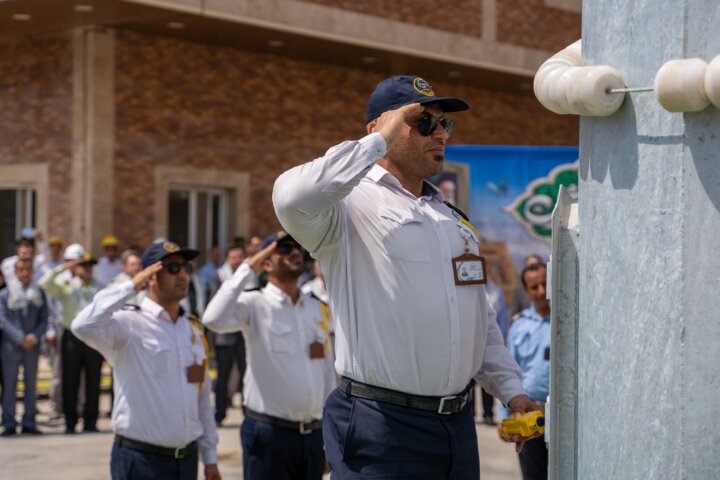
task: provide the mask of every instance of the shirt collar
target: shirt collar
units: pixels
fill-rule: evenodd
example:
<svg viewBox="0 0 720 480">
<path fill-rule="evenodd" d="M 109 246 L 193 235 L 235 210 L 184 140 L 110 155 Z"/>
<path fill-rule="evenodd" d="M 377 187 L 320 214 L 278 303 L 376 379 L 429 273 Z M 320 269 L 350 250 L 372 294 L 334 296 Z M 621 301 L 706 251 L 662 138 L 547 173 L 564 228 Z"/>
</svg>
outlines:
<svg viewBox="0 0 720 480">
<path fill-rule="evenodd" d="M 290 305 L 294 305 L 293 304 L 291 297 L 274 284 L 269 281 L 264 288 L 263 293 L 267 295 L 271 298 L 281 303 L 286 303 Z M 298 289 L 299 296 L 297 305 L 300 305 L 304 297 L 309 296 L 300 289 Z"/>
<path fill-rule="evenodd" d="M 146 295 L 140 304 L 141 310 L 146 311 L 156 318 L 162 318 L 172 323 L 171 317 L 167 311 L 160 305 L 152 300 Z M 185 313 L 181 306 L 178 318 L 183 317 Z"/>
<path fill-rule="evenodd" d="M 376 183 L 384 182 L 388 185 L 404 190 L 404 188 L 398 179 L 382 166 L 375 164 L 365 177 Z M 436 197 L 442 200 L 442 194 L 440 190 L 427 180 L 423 180 L 422 192 L 422 196 L 428 196 L 434 198 Z"/>
<path fill-rule="evenodd" d="M 549 315 L 546 317 L 542 317 L 537 311 L 534 304 L 531 304 L 531 306 L 524 310 L 523 314 L 524 313 L 526 317 L 536 321 L 550 321 L 551 316 Z"/>
</svg>

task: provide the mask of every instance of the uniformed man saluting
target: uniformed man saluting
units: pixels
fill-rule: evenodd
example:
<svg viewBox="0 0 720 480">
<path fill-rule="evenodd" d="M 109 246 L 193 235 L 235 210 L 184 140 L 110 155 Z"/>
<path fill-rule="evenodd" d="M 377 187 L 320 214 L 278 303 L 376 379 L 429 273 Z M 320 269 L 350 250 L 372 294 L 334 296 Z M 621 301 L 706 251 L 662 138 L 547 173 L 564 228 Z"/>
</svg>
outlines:
<svg viewBox="0 0 720 480">
<path fill-rule="evenodd" d="M 245 480 L 321 480 L 325 463 L 321 425 L 323 402 L 336 383 L 329 347 L 328 311 L 318 299 L 299 291 L 296 281 L 303 270 L 302 247 L 284 231 L 266 238 L 260 251 L 240 266 L 230 278 L 224 282 L 206 310 L 203 321 L 210 329 L 223 333 L 242 330 L 246 340 L 248 365 L 245 376 L 243 401 L 245 409 L 245 418 L 241 430 Z M 268 274 L 268 285 L 261 290 L 243 291 L 246 284 L 256 281 L 256 275 L 263 270 Z"/>
<path fill-rule="evenodd" d="M 181 248 L 172 242 L 153 243 L 142 255 L 142 269 L 132 280 L 100 291 L 91 304 L 81 311 L 71 326 L 75 335 L 102 353 L 113 368 L 115 391 L 112 426 L 116 436 L 111 455 L 111 473 L 113 480 L 128 479 L 197 479 L 198 450 L 205 466 L 205 478 L 215 480 L 221 479 L 217 465 L 217 434 L 210 397 L 210 380 L 207 375 L 207 351 L 201 325 L 182 310 L 179 303 L 187 294 L 192 268 L 189 261 L 197 257 L 199 251 Z M 145 288 L 149 293 L 138 307 L 124 305 L 126 300 Z"/>
<path fill-rule="evenodd" d="M 377 478 L 390 479 L 479 479 L 479 462 L 472 404 L 473 379 L 518 413 L 537 408 L 522 389 L 521 372 L 505 346 L 492 309 L 486 302 L 483 260 L 479 255 L 479 237 L 463 214 L 445 203 L 441 192 L 424 179 L 442 172 L 445 146 L 454 124 L 445 114 L 469 109 L 467 103 L 455 97 L 439 97 L 425 79 L 402 75 L 381 81 L 369 99 L 366 121 L 367 136 L 355 141 L 346 141 L 328 150 L 322 157 L 287 171 L 274 183 L 273 200 L 278 218 L 287 231 L 317 258 L 329 288 L 336 325 L 336 370 L 344 377 L 326 402 L 324 413 L 325 448 L 335 479 Z"/>
</svg>

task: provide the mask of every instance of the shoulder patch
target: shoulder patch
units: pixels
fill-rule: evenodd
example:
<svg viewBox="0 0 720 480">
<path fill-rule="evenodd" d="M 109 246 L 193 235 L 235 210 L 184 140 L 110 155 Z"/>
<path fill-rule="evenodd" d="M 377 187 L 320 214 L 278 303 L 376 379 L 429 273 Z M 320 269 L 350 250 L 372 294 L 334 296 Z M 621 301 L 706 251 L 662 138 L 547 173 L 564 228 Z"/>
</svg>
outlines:
<svg viewBox="0 0 720 480">
<path fill-rule="evenodd" d="M 319 298 L 315 293 L 311 292 L 310 291 L 310 296 L 315 299 L 319 301 L 322 305 L 327 306 L 325 307 L 329 306 L 326 302 Z"/>
<path fill-rule="evenodd" d="M 463 219 L 467 221 L 469 221 L 469 217 L 461 210 L 452 204 L 447 201 L 443 201 L 444 204 L 450 208 L 453 212 L 455 214 L 459 215 Z"/>
<path fill-rule="evenodd" d="M 191 313 L 187 313 L 187 315 L 186 315 L 189 321 L 197 326 L 202 327 L 201 323 L 198 317 Z"/>
</svg>

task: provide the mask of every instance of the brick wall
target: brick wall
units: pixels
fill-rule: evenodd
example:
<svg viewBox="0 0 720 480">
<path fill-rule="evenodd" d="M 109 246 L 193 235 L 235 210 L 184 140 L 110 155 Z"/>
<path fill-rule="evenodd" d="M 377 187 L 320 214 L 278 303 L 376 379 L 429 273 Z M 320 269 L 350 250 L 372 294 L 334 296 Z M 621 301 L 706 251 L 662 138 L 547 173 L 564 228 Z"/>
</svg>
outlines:
<svg viewBox="0 0 720 480">
<path fill-rule="evenodd" d="M 276 228 L 277 222 L 272 208 L 270 195 L 274 179 L 290 166 L 302 163 L 322 154 L 331 146 L 345 139 L 360 138 L 364 133 L 363 122 L 368 95 L 383 75 L 373 72 L 295 60 L 285 57 L 254 53 L 119 30 L 116 37 L 116 92 L 115 223 L 117 233 L 128 243 L 147 244 L 153 237 L 153 182 L 155 165 L 208 167 L 249 172 L 251 176 L 251 231 L 263 234 Z M 577 143 L 577 117 L 559 117 L 543 109 L 530 92 L 516 94 L 478 89 L 468 85 L 433 83 L 437 93 L 461 96 L 474 106 L 470 113 L 457 115 L 458 124 L 453 142 L 475 144 L 527 144 L 572 145 Z"/>
<path fill-rule="evenodd" d="M 556 52 L 580 38 L 581 34 L 581 28 L 580 15 L 560 9 L 546 7 L 543 0 L 497 0 L 497 40 L 504 43 Z"/>
<path fill-rule="evenodd" d="M 477 37 L 482 36 L 482 0 L 455 0 L 445 2 L 441 5 L 431 2 L 422 2 L 414 0 L 305 0 L 305 2 L 328 6 L 402 22 Z"/>
<path fill-rule="evenodd" d="M 545 0 L 495 0 L 495 20 L 497 41 L 523 47 L 552 51 L 556 51 L 580 38 L 581 15 L 566 10 L 545 6 Z M 445 2 L 441 5 L 428 2 L 419 2 L 412 0 L 302 0 L 308 3 L 319 4 L 411 24 L 482 38 L 483 10 L 483 0 L 461 0 Z"/>
<path fill-rule="evenodd" d="M 70 33 L 62 35 L 46 35 L 14 41 L 0 41 L 0 164 L 48 163 L 50 167 L 50 200 L 48 214 L 48 234 L 55 235 L 68 239 L 70 235 L 70 206 L 72 138 L 72 46 Z"/>
</svg>

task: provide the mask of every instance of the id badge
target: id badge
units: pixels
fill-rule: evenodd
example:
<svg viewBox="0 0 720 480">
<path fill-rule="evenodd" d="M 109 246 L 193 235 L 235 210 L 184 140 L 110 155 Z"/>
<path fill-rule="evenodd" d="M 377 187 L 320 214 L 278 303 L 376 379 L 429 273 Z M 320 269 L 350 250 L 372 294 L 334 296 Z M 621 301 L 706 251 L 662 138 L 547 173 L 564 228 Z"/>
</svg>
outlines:
<svg viewBox="0 0 720 480">
<path fill-rule="evenodd" d="M 309 358 L 314 359 L 324 358 L 325 354 L 324 351 L 324 345 L 321 343 L 316 341 L 310 344 L 309 353 Z"/>
<path fill-rule="evenodd" d="M 485 264 L 485 258 L 470 253 L 466 253 L 458 257 L 452 259 L 455 285 L 466 285 L 487 284 Z"/>
<path fill-rule="evenodd" d="M 187 367 L 187 378 L 189 383 L 199 383 L 203 382 L 205 370 L 202 365 L 195 364 Z"/>
</svg>

